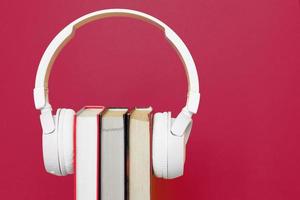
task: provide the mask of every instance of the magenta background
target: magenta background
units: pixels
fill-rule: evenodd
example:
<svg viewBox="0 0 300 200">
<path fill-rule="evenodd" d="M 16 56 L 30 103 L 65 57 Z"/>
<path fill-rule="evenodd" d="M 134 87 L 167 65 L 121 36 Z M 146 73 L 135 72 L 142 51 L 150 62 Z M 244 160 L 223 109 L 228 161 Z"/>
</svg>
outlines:
<svg viewBox="0 0 300 200">
<path fill-rule="evenodd" d="M 41 144 L 41 130 L 38 118 L 39 113 L 34 108 L 32 93 L 38 63 L 45 49 L 54 36 L 67 24 L 81 15 L 100 9 L 115 7 L 121 7 L 135 9 L 149 13 L 161 19 L 173 28 L 187 44 L 196 62 L 200 78 L 200 87 L 202 96 L 199 114 L 194 117 L 194 125 L 188 149 L 185 176 L 179 179 L 170 181 L 155 180 L 153 187 L 153 199 L 160 200 L 167 199 L 236 200 L 283 200 L 300 199 L 300 86 L 300 16 L 298 0 L 259 0 L 243 1 L 239 0 L 149 1 L 37 1 L 1 1 L 0 53 L 1 57 L 0 78 L 1 99 L 0 180 L 0 199 L 50 200 L 55 199 L 73 200 L 73 177 L 57 177 L 47 174 L 43 168 Z M 55 110 L 60 107 L 79 109 L 85 105 L 94 104 L 109 106 L 143 106 L 152 105 L 156 111 L 173 111 L 173 117 L 184 106 L 187 87 L 183 68 L 175 52 L 168 44 L 159 30 L 147 24 L 131 19 L 107 19 L 83 27 L 70 44 L 65 47 L 54 66 L 50 82 L 51 102 Z"/>
</svg>

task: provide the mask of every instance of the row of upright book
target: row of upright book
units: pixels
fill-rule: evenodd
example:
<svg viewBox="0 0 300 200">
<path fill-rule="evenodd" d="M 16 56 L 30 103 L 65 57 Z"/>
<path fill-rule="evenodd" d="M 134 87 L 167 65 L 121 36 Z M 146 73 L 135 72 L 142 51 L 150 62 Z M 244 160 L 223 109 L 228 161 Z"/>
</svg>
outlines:
<svg viewBox="0 0 300 200">
<path fill-rule="evenodd" d="M 84 108 L 78 112 L 76 118 L 75 147 L 76 200 L 150 200 L 150 129 L 151 107 L 147 108 L 136 108 L 132 110 L 125 108 L 106 108 L 94 106 Z"/>
</svg>

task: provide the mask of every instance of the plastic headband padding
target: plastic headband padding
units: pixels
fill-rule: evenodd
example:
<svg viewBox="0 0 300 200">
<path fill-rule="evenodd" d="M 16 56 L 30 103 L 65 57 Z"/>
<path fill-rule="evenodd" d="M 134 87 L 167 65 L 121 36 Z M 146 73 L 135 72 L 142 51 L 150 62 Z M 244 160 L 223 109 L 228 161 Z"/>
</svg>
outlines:
<svg viewBox="0 0 300 200">
<path fill-rule="evenodd" d="M 38 70 L 36 76 L 35 86 L 34 93 L 34 100 L 36 109 L 43 109 L 51 107 L 48 101 L 48 81 L 52 66 L 54 62 L 57 55 L 67 42 L 71 39 L 74 34 L 76 29 L 90 22 L 101 19 L 112 17 L 128 17 L 137 19 L 145 21 L 150 23 L 158 27 L 164 31 L 166 37 L 175 49 L 177 53 L 180 57 L 185 68 L 186 73 L 189 87 L 188 88 L 188 92 L 186 106 L 183 108 L 191 114 L 191 115 L 197 112 L 198 107 L 200 99 L 199 88 L 199 84 L 197 72 L 195 64 L 191 55 L 188 49 L 184 43 L 175 32 L 164 23 L 156 18 L 144 13 L 137 11 L 126 9 L 107 9 L 90 13 L 79 18 L 71 23 L 62 30 L 51 42 L 44 53 L 39 64 Z"/>
</svg>

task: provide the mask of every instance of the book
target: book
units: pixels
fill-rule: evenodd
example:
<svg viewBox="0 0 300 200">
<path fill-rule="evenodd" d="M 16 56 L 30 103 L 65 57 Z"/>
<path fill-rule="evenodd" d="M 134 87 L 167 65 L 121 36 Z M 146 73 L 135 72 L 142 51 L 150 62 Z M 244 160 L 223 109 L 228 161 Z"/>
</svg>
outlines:
<svg viewBox="0 0 300 200">
<path fill-rule="evenodd" d="M 150 200 L 151 196 L 150 179 L 150 121 L 152 108 L 150 107 L 148 108 L 137 108 L 132 111 L 128 114 L 129 120 L 129 130 L 127 136 L 127 156 L 128 160 L 127 179 L 127 200 Z"/>
<path fill-rule="evenodd" d="M 98 200 L 99 196 L 98 190 L 99 182 L 99 173 L 98 175 L 99 167 L 99 145 L 100 115 L 103 110 L 103 107 L 90 106 L 82 108 L 77 114 L 76 121 L 75 148 L 75 183 L 76 191 L 75 189 L 76 200 Z"/>
<path fill-rule="evenodd" d="M 101 200 L 125 200 L 125 146 L 126 124 L 126 114 L 128 109 L 124 108 L 108 108 L 103 114 L 101 118 L 101 171 L 100 175 L 101 183 L 100 185 L 101 189 Z"/>
</svg>

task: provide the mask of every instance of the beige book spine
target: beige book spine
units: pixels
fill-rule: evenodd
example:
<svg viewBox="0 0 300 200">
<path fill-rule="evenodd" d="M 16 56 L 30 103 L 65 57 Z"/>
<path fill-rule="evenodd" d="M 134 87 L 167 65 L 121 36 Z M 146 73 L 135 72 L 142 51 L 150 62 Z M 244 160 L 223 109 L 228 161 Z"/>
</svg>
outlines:
<svg viewBox="0 0 300 200">
<path fill-rule="evenodd" d="M 128 200 L 150 200 L 150 164 L 150 123 L 149 121 L 151 109 L 146 110 L 142 109 L 135 109 L 130 115 L 129 125 L 128 142 L 128 196 Z"/>
</svg>

